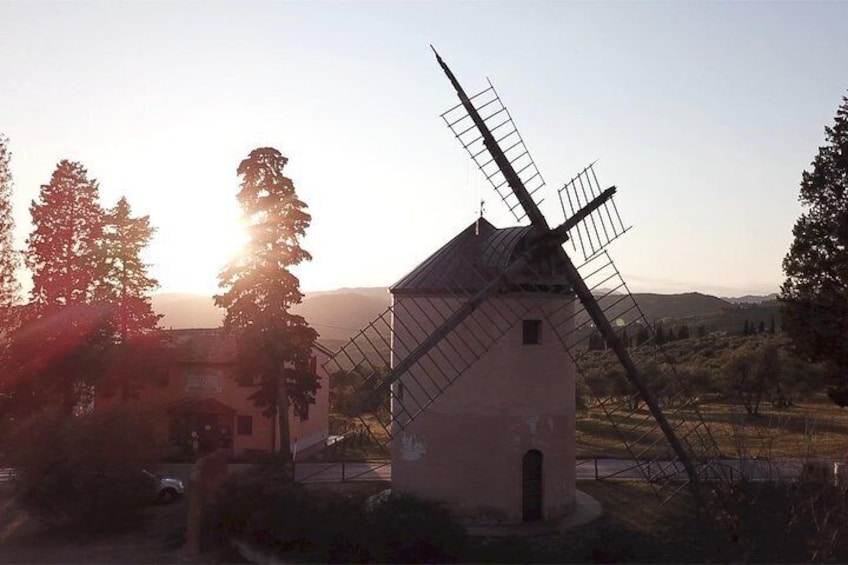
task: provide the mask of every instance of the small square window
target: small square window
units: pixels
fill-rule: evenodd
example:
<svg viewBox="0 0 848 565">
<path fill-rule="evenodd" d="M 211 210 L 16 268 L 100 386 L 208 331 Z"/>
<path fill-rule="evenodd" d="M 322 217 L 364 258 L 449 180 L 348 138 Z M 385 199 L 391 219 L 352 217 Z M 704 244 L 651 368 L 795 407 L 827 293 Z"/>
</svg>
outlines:
<svg viewBox="0 0 848 565">
<path fill-rule="evenodd" d="M 523 320 L 523 345 L 537 344 L 541 344 L 542 320 Z"/>
<path fill-rule="evenodd" d="M 253 421 L 252 416 L 239 415 L 237 418 L 237 434 L 243 436 L 248 436 L 252 435 L 252 427 Z"/>
</svg>

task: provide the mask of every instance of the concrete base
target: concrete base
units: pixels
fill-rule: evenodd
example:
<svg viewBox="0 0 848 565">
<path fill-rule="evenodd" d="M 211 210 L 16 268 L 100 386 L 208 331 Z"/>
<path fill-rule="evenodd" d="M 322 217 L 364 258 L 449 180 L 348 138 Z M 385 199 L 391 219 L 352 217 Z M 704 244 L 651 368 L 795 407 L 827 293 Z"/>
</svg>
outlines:
<svg viewBox="0 0 848 565">
<path fill-rule="evenodd" d="M 564 516 L 555 520 L 503 525 L 475 525 L 466 527 L 469 534 L 477 536 L 496 537 L 541 535 L 560 532 L 590 523 L 602 515 L 602 506 L 597 500 L 587 494 L 577 490 L 575 507 Z"/>
</svg>

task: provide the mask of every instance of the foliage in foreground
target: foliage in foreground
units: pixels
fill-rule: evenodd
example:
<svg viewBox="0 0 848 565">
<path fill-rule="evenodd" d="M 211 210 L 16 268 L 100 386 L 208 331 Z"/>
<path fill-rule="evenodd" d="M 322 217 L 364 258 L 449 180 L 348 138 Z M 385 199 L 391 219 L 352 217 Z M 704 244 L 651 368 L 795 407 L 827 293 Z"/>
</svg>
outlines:
<svg viewBox="0 0 848 565">
<path fill-rule="evenodd" d="M 441 505 L 407 496 L 395 495 L 368 503 L 361 497 L 355 497 L 333 492 L 311 490 L 300 484 L 281 479 L 281 474 L 269 467 L 255 472 L 249 472 L 231 479 L 222 492 L 217 508 L 218 534 L 243 540 L 296 562 L 449 562 L 461 560 L 467 540 L 464 530 Z"/>
<path fill-rule="evenodd" d="M 129 412 L 124 409 L 97 413 L 78 417 L 68 417 L 58 411 L 43 411 L 20 423 L 4 444 L 9 464 L 17 469 L 15 495 L 17 502 L 35 517 L 49 523 L 68 523 L 92 529 L 108 528 L 130 523 L 139 516 L 140 510 L 155 497 L 154 486 L 141 470 L 157 456 L 154 433 L 143 414 Z"/>
<path fill-rule="evenodd" d="M 715 540 L 714 545 L 720 553 L 717 558 L 736 562 L 775 562 L 790 563 L 813 562 L 848 562 L 848 490 L 845 484 L 834 484 L 827 465 L 807 464 L 796 482 L 754 482 L 745 480 L 718 487 L 714 490 L 711 506 Z"/>
</svg>

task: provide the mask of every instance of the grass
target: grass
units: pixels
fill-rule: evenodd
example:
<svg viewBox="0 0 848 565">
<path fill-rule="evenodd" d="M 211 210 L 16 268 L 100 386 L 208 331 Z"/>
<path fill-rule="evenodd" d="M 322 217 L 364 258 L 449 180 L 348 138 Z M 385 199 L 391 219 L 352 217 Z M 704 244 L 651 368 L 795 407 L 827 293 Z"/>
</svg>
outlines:
<svg viewBox="0 0 848 565">
<path fill-rule="evenodd" d="M 636 482 L 586 481 L 579 483 L 578 488 L 594 497 L 604 505 L 604 514 L 592 523 L 560 533 L 532 536 L 500 537 L 496 538 L 472 537 L 460 561 L 478 563 L 575 563 L 598 562 L 692 562 L 705 554 L 706 548 L 697 549 L 699 541 L 687 493 L 662 504 L 646 484 Z M 362 500 L 389 487 L 389 483 L 310 484 L 310 489 L 331 492 L 347 497 Z"/>
<path fill-rule="evenodd" d="M 699 547 L 699 538 L 688 499 L 685 494 L 664 504 L 643 483 L 625 482 L 586 481 L 578 483 L 578 488 L 600 501 L 604 507 L 604 514 L 592 523 L 560 533 L 529 537 L 476 538 L 464 560 L 470 562 L 527 563 L 589 563 L 638 562 L 663 563 L 694 562 L 705 556 L 708 548 Z"/>
<path fill-rule="evenodd" d="M 766 403 L 761 405 L 759 417 L 749 416 L 741 406 L 723 402 L 706 402 L 697 407 L 710 435 L 717 444 L 721 453 L 728 458 L 749 457 L 842 459 L 848 450 L 848 412 L 831 403 L 823 394 L 799 403 L 794 407 L 777 409 Z M 655 444 L 649 454 L 656 456 L 670 455 L 670 450 L 652 416 L 645 408 L 632 413 L 623 410 L 615 414 L 618 431 L 600 407 L 594 407 L 577 413 L 576 445 L 578 458 L 628 458 L 632 457 L 620 437 L 621 433 L 632 443 L 638 441 L 639 445 Z M 347 439 L 313 457 L 310 461 L 357 461 L 387 459 L 390 455 L 387 445 L 389 438 L 385 430 L 373 416 L 365 415 L 363 419 L 368 428 L 357 418 L 349 421 Z M 692 411 L 667 409 L 666 413 L 673 425 L 691 426 L 697 419 Z"/>
<path fill-rule="evenodd" d="M 361 418 L 357 417 L 353 418 L 337 414 L 331 414 L 331 428 L 336 435 L 343 435 L 344 439 L 315 454 L 307 460 L 312 462 L 385 460 L 391 456 L 388 446 L 390 438 L 386 430 L 373 414 L 363 414 Z"/>
<path fill-rule="evenodd" d="M 848 450 L 848 411 L 841 409 L 822 396 L 813 398 L 790 408 L 776 409 L 763 404 L 757 417 L 747 415 L 742 407 L 720 402 L 712 402 L 700 405 L 698 409 L 711 435 L 717 443 L 722 454 L 727 457 L 816 458 L 843 458 Z M 577 413 L 577 458 L 608 457 L 626 458 L 630 456 L 616 430 L 600 407 Z M 623 412 L 615 415 L 622 433 L 632 441 L 644 434 L 643 445 L 663 438 L 647 410 L 642 409 L 630 415 Z M 695 421 L 694 413 L 681 411 L 678 416 L 680 420 Z M 668 451 L 664 441 L 657 441 L 655 455 Z"/>
</svg>

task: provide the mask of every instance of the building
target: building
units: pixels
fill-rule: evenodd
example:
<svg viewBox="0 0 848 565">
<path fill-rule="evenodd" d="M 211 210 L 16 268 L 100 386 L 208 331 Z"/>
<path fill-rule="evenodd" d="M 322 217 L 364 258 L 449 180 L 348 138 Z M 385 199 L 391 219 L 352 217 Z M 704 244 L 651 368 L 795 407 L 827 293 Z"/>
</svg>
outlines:
<svg viewBox="0 0 848 565">
<path fill-rule="evenodd" d="M 278 445 L 276 420 L 265 416 L 250 398 L 257 386 L 237 382 L 233 372 L 237 351 L 235 338 L 220 329 L 167 330 L 169 363 L 164 375 L 141 388 L 133 402 L 156 410 L 160 415 L 157 419 L 158 432 L 168 446 L 167 453 L 170 457 L 193 457 L 221 447 L 231 448 L 236 456 L 267 452 Z M 316 343 L 310 365 L 319 377 L 319 386 L 314 404 L 310 405 L 306 419 L 301 419 L 292 412 L 289 416 L 292 450 L 298 460 L 324 447 L 328 436 L 329 378 L 323 367 L 331 352 Z M 107 397 L 98 393 L 97 406 L 113 406 L 121 401 L 117 394 Z"/>
<path fill-rule="evenodd" d="M 573 295 L 555 259 L 533 265 L 509 279 L 508 286 L 479 304 L 471 315 L 478 322 L 457 326 L 456 347 L 475 347 L 475 332 L 485 332 L 483 326 L 503 319 L 503 334 L 480 351 L 480 356 L 451 386 L 440 392 L 425 389 L 431 380 L 406 373 L 393 386 L 393 420 L 405 418 L 404 398 L 437 396 L 436 400 L 394 436 L 392 443 L 392 489 L 445 502 L 469 524 L 505 525 L 538 520 L 554 520 L 565 515 L 575 506 L 575 367 L 558 335 L 567 335 L 573 326 Z M 393 299 L 393 367 L 402 361 L 414 345 L 435 331 L 445 314 L 434 309 L 453 311 L 514 260 L 533 232 L 531 227 L 497 229 L 481 217 L 390 288 Z M 434 377 L 463 362 L 448 353 L 428 369 Z"/>
</svg>

